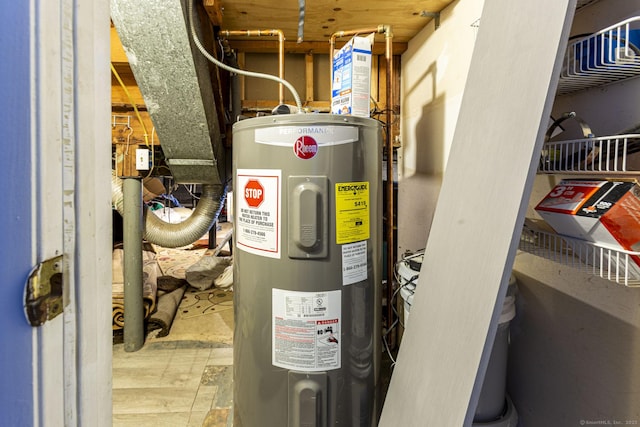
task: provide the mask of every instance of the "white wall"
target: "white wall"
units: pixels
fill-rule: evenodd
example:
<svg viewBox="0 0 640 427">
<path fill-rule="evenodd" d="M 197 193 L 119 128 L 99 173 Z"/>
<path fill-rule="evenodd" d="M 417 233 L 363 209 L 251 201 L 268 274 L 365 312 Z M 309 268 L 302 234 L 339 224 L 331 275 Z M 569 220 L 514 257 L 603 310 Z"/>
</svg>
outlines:
<svg viewBox="0 0 640 427">
<path fill-rule="evenodd" d="M 398 152 L 399 183 L 398 188 L 398 254 L 424 248 L 431 222 L 458 114 L 482 8 L 483 1 L 458 0 L 441 12 L 440 26 L 436 31 L 434 19 L 415 37 L 410 41 L 406 52 L 402 55 L 401 116 L 401 135 L 402 147 Z"/>
<path fill-rule="evenodd" d="M 516 300 L 517 316 L 510 324 L 511 342 L 509 357 L 508 390 L 518 411 L 522 426 L 579 426 L 581 421 L 619 421 L 624 425 L 640 424 L 640 288 L 628 288 L 569 268 L 565 268 L 528 253 L 520 253 L 516 258 L 514 273 L 518 281 Z"/>
</svg>

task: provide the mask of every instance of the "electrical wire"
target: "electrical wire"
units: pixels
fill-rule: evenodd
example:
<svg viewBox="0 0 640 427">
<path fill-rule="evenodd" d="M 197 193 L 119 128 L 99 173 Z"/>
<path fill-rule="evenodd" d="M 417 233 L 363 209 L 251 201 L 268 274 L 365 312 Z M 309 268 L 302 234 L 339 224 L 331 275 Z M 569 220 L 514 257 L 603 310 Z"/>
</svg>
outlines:
<svg viewBox="0 0 640 427">
<path fill-rule="evenodd" d="M 152 127 L 151 140 L 151 145 L 150 149 L 151 153 L 151 166 L 150 164 L 149 170 L 145 178 L 149 178 L 151 175 L 155 166 L 155 143 L 154 139 L 155 133 L 155 127 Z"/>
<path fill-rule="evenodd" d="M 298 28 L 297 43 L 302 43 L 303 41 L 304 34 L 305 12 L 306 6 L 305 4 L 305 0 L 300 0 L 298 1 L 299 5 L 299 11 Z"/>
<path fill-rule="evenodd" d="M 397 325 L 398 319 L 396 319 L 391 325 L 389 329 L 383 334 L 383 343 L 385 347 L 387 353 L 392 363 L 389 367 L 393 368 L 397 362 L 392 354 L 386 338 L 387 336 L 393 329 Z"/>
<path fill-rule="evenodd" d="M 284 85 L 289 89 L 293 96 L 299 113 L 304 113 L 300 97 L 294 87 L 287 81 L 276 76 L 260 73 L 242 70 L 231 67 L 219 61 L 206 50 L 197 36 L 194 25 L 193 12 L 193 4 L 195 0 L 191 1 L 188 1 L 188 18 L 191 35 L 195 45 L 205 58 L 219 67 L 230 72 L 250 77 L 261 78 L 274 81 Z"/>
<path fill-rule="evenodd" d="M 127 138 L 126 141 L 124 155 L 127 156 L 129 155 L 129 148 L 131 144 L 131 136 L 133 133 L 133 128 L 129 128 L 130 130 L 131 131 L 127 134 Z"/>
<path fill-rule="evenodd" d="M 123 155 L 123 156 L 127 156 L 130 143 L 130 138 L 133 132 L 133 128 L 131 128 L 128 124 L 125 128 L 129 130 L 129 132 L 127 135 L 126 140 L 124 143 L 119 141 L 112 141 L 112 144 L 119 145 L 125 145 L 125 149 Z M 113 162 L 113 166 L 115 171 L 116 176 L 118 176 L 117 170 L 118 162 L 118 156 L 117 149 L 112 158 Z"/>
<path fill-rule="evenodd" d="M 136 117 L 140 123 L 143 130 L 145 146 L 151 151 L 151 164 L 148 173 L 144 178 L 150 177 L 153 171 L 155 164 L 155 150 L 153 146 L 154 145 L 155 127 L 152 127 L 151 144 L 149 143 L 148 132 L 146 126 L 136 105 L 132 96 L 112 63 L 110 63 L 111 71 L 123 90 L 134 110 Z M 124 154 L 127 155 L 128 153 L 130 142 L 130 137 L 133 132 L 133 128 L 130 128 L 131 130 L 127 137 L 127 146 Z M 117 171 L 117 159 L 116 161 L 116 173 Z"/>
<path fill-rule="evenodd" d="M 198 200 L 201 198 L 197 196 L 192 192 L 196 189 L 194 189 L 190 190 L 189 186 L 184 184 L 183 185 L 185 189 L 193 199 Z"/>
<path fill-rule="evenodd" d="M 225 49 L 223 44 L 222 39 L 219 38 L 218 40 L 218 44 L 220 48 L 220 61 L 223 61 L 225 56 Z"/>
<path fill-rule="evenodd" d="M 113 63 L 110 63 L 111 70 L 114 75 L 121 86 L 133 108 L 137 118 L 141 124 L 144 134 L 145 145 L 149 148 L 148 133 L 146 127 L 142 119 L 138 109 L 131 95 L 114 66 Z"/>
<path fill-rule="evenodd" d="M 396 317 L 389 327 L 384 333 L 382 337 L 385 349 L 392 363 L 391 368 L 395 366 L 396 361 L 387 342 L 387 336 L 398 324 L 404 328 L 406 328 L 395 306 L 397 295 L 403 288 L 408 288 L 413 294 L 419 274 L 415 274 L 408 280 L 400 285 L 393 293 L 391 299 L 388 303 L 391 304 L 392 310 Z M 399 265 L 413 259 L 424 255 L 424 248 L 409 255 L 405 256 L 394 265 L 394 276 L 395 282 L 400 283 L 402 282 L 398 270 Z"/>
</svg>

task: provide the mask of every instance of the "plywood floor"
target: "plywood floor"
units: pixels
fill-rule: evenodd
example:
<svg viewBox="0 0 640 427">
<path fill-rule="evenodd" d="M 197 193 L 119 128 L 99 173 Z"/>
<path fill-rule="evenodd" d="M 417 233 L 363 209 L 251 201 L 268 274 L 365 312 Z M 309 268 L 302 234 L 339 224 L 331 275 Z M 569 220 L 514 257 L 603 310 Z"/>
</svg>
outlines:
<svg viewBox="0 0 640 427">
<path fill-rule="evenodd" d="M 113 349 L 113 427 L 231 427 L 233 423 L 232 403 L 233 351 L 233 310 L 230 291 L 211 289 L 209 297 L 190 287 L 186 291 L 168 335 L 164 337 L 153 336 L 153 331 L 148 335 L 142 348 L 134 352 L 124 352 L 124 344 L 114 344 Z M 164 274 L 184 279 L 184 269 L 194 262 L 194 252 L 183 254 L 187 265 L 181 267 L 177 261 L 183 256 L 174 250 L 158 252 L 164 260 L 171 260 L 171 265 L 161 265 Z M 382 373 L 382 391 L 386 392 L 390 375 L 390 362 L 383 354 Z M 202 306 L 194 305 L 194 295 L 199 295 Z"/>
<path fill-rule="evenodd" d="M 148 335 L 142 348 L 134 352 L 124 352 L 124 344 L 113 345 L 113 427 L 120 427 L 162 427 L 232 427 L 233 308 L 226 302 L 213 306 L 209 305 L 199 313 L 194 309 L 193 298 L 188 294 L 197 295 L 203 294 L 190 287 L 180 305 L 169 334 L 161 338 Z M 232 293 L 211 289 L 210 294 Z M 211 303 L 206 298 L 202 298 L 204 305 Z"/>
<path fill-rule="evenodd" d="M 193 341 L 149 342 L 138 352 L 125 352 L 123 344 L 113 345 L 113 426 L 130 427 L 158 426 L 177 427 L 181 426 L 196 427 L 232 427 L 231 407 L 232 403 L 232 347 L 218 347 L 213 344 Z"/>
</svg>

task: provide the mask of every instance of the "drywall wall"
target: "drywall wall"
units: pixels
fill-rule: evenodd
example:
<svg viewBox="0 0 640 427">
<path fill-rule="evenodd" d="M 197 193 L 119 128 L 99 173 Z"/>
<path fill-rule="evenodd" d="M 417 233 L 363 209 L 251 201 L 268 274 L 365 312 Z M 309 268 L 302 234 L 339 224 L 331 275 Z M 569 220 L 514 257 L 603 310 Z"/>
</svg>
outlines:
<svg viewBox="0 0 640 427">
<path fill-rule="evenodd" d="M 483 1 L 460 0 L 453 3 L 441 12 L 440 27 L 435 30 L 435 21 L 431 21 L 419 34 L 410 41 L 407 51 L 402 55 L 401 112 L 401 138 L 402 146 L 398 151 L 399 186 L 398 191 L 398 254 L 424 248 L 432 219 L 457 119 L 483 5 Z"/>
<path fill-rule="evenodd" d="M 629 288 L 568 268 L 562 268 L 539 257 L 521 252 L 516 258 L 514 267 L 517 279 L 516 316 L 510 325 L 511 341 L 509 357 L 508 391 L 517 409 L 522 426 L 576 426 L 589 424 L 620 425 L 638 425 L 640 421 L 640 295 L 640 288 Z"/>
</svg>

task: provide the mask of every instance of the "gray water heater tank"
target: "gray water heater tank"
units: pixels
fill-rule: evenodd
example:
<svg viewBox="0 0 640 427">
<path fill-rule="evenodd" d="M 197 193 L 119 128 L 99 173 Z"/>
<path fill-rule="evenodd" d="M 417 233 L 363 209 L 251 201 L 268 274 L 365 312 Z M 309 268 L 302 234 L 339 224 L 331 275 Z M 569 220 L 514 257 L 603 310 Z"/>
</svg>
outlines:
<svg viewBox="0 0 640 427">
<path fill-rule="evenodd" d="M 234 426 L 267 427 L 376 426 L 379 407 L 379 372 L 381 352 L 382 180 L 382 128 L 376 120 L 358 117 L 312 114 L 295 114 L 252 118 L 236 123 L 233 128 L 234 228 Z"/>
</svg>

